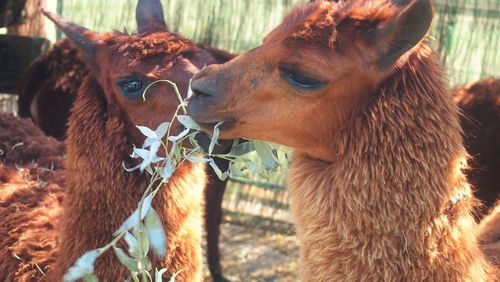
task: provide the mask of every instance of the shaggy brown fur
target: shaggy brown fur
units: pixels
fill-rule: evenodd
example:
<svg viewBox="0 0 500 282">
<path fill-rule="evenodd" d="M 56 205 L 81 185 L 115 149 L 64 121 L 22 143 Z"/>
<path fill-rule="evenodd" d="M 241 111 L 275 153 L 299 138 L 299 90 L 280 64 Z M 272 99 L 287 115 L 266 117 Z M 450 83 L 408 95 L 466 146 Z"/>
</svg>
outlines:
<svg viewBox="0 0 500 282">
<path fill-rule="evenodd" d="M 31 117 L 36 124 L 47 134 L 61 140 L 66 137 L 67 127 L 67 122 L 74 99 L 84 77 L 89 71 L 78 49 L 67 39 L 62 39 L 55 44 L 53 48 L 34 62 L 24 77 L 19 99 L 19 115 L 23 117 Z M 209 268 L 214 281 L 224 281 L 220 262 L 219 245 L 220 225 L 222 218 L 222 201 L 227 181 L 221 181 L 210 167 L 206 169 L 210 180 L 205 190 L 206 209 L 205 214 L 206 223 L 207 257 Z M 210 54 L 210 60 L 205 60 L 204 64 L 222 63 L 231 59 L 234 55 L 210 46 L 197 45 Z M 220 167 L 228 167 L 228 161 L 219 159 L 216 161 Z M 160 46 L 167 46 L 170 38 L 166 37 L 166 42 L 155 42 L 154 45 Z M 129 52 L 142 52 L 142 48 L 135 51 L 129 46 Z M 154 52 L 161 52 L 163 47 Z M 135 41 L 131 46 L 138 45 Z M 190 41 L 188 46 L 194 46 Z M 177 40 L 178 36 L 171 36 Z"/>
<path fill-rule="evenodd" d="M 31 117 L 36 125 L 38 125 L 47 135 L 52 136 L 60 140 L 64 139 L 66 134 L 69 111 L 79 86 L 89 71 L 78 51 L 68 39 L 62 39 L 55 44 L 50 50 L 32 63 L 23 78 L 19 92 L 19 109 L 18 114 L 22 117 Z"/>
<path fill-rule="evenodd" d="M 475 83 L 469 84 L 454 90 L 454 99 L 458 104 L 463 114 L 461 118 L 461 124 L 464 130 L 464 144 L 468 152 L 471 156 L 470 162 L 470 168 L 466 172 L 468 179 L 476 191 L 475 196 L 484 203 L 481 214 L 486 214 L 490 208 L 492 208 L 496 200 L 500 199 L 500 181 L 499 177 L 500 173 L 500 79 L 487 79 Z"/>
<path fill-rule="evenodd" d="M 64 144 L 50 137 L 45 136 L 30 120 L 16 118 L 9 114 L 0 114 L 0 216 L 2 220 L 0 227 L 0 270 L 2 281 L 38 281 L 43 273 L 49 272 L 54 261 L 53 251 L 57 251 L 57 233 L 58 217 L 65 192 L 62 188 L 65 178 L 63 167 L 65 149 Z"/>
<path fill-rule="evenodd" d="M 148 183 L 148 177 L 123 171 L 122 162 L 130 152 L 130 147 L 133 142 L 128 131 L 130 124 L 119 115 L 114 114 L 108 117 L 107 105 L 101 88 L 94 78 L 89 77 L 79 92 L 70 121 L 68 138 L 67 185 L 68 189 L 62 218 L 62 231 L 59 239 L 61 243 L 55 269 L 48 281 L 58 281 L 67 269 L 84 252 L 106 244 L 112 239 L 112 234 L 136 207 L 138 202 Z M 177 171 L 168 185 L 164 187 L 155 199 L 154 206 L 162 219 L 168 238 L 167 258 L 162 261 L 154 260 L 153 264 L 168 267 L 170 274 L 178 270 L 184 270 L 180 275 L 181 281 L 200 281 L 201 253 L 199 249 L 201 244 L 202 192 L 205 183 L 203 166 L 193 166 L 186 164 Z M 102 281 L 115 281 L 126 278 L 126 269 L 119 264 L 112 253 L 108 253 L 97 261 L 96 273 Z"/>
<path fill-rule="evenodd" d="M 497 227 L 500 226 L 500 201 L 498 201 L 495 206 L 487 216 L 482 220 L 477 233 L 477 240 L 479 244 L 481 249 L 487 256 L 490 262 L 498 268 L 496 269 L 500 269 L 500 228 Z"/>
<path fill-rule="evenodd" d="M 471 212 L 477 204 L 462 169 L 466 166 L 467 155 L 463 146 L 457 105 L 451 99 L 444 78 L 444 73 L 434 53 L 422 39 L 431 24 L 432 8 L 428 0 L 400 1 L 360 1 L 341 4 L 323 2 L 310 4 L 292 11 L 282 24 L 269 34 L 262 45 L 220 66 L 209 66 L 194 77 L 192 83 L 194 95 L 189 104 L 189 113 L 208 130 L 213 122 L 224 121 L 219 134 L 221 138 L 245 137 L 280 143 L 294 148 L 295 152 L 288 178 L 293 212 L 302 246 L 301 261 L 301 277 L 303 281 L 490 281 L 496 278 L 496 269 L 488 262 L 476 243 L 476 224 Z M 493 222 L 491 228 L 498 231 Z"/>
<path fill-rule="evenodd" d="M 30 120 L 17 118 L 10 114 L 0 113 L 0 161 L 5 164 L 13 166 L 16 165 L 20 167 L 34 163 L 42 167 L 56 169 L 63 169 L 63 159 L 65 152 L 65 148 L 63 143 L 56 140 L 54 138 L 48 137 L 36 126 Z"/>
<path fill-rule="evenodd" d="M 112 80 L 117 77 L 143 74 L 154 80 L 167 78 L 177 82 L 182 93 L 187 92 L 187 82 L 195 70 L 209 60 L 209 55 L 186 40 L 172 34 L 150 30 L 144 34 L 134 35 L 102 35 L 88 31 L 77 40 L 84 51 L 93 50 L 86 54 L 92 73 L 86 78 L 79 91 L 70 117 L 67 144 L 66 183 L 64 192 L 59 186 L 17 185 L 16 171 L 5 169 L 6 186 L 2 186 L 1 194 L 2 240 L 0 262 L 0 281 L 61 281 L 62 276 L 73 263 L 85 252 L 104 245 L 112 239 L 112 234 L 136 207 L 150 179 L 145 174 L 125 172 L 121 163 L 131 167 L 135 162 L 128 157 L 133 144 L 141 144 L 143 139 L 134 125 L 139 124 L 154 127 L 171 117 L 178 104 L 172 89 L 164 84 L 152 87 L 145 102 L 130 101 L 120 94 Z M 168 246 L 166 258 L 160 259 L 150 256 L 156 268 L 167 267 L 167 276 L 182 270 L 178 277 L 179 281 L 201 281 L 201 243 L 203 207 L 203 189 L 206 179 L 203 165 L 184 163 L 157 195 L 153 204 L 161 219 L 167 233 Z M 112 253 L 108 252 L 96 261 L 95 274 L 103 281 L 121 281 L 127 278 L 127 270 L 120 264 Z M 48 15 L 73 38 L 84 32 L 82 28 Z M 182 56 L 184 51 L 189 51 L 192 59 L 188 60 Z M 87 49 L 90 43 L 94 48 Z"/>
</svg>

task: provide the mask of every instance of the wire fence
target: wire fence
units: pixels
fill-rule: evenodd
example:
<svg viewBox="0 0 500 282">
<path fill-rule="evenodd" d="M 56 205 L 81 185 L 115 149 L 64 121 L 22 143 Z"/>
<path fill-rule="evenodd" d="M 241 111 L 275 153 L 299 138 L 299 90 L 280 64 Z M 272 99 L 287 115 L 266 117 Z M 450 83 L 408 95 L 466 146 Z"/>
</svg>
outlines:
<svg viewBox="0 0 500 282">
<path fill-rule="evenodd" d="M 452 85 L 462 84 L 478 80 L 485 77 L 498 76 L 500 67 L 500 0 L 435 0 L 436 15 L 430 36 L 436 39 L 433 43 L 447 69 Z M 284 14 L 292 7 L 309 0 L 245 0 L 241 1 L 227 0 L 163 0 L 165 17 L 170 29 L 198 42 L 213 45 L 234 52 L 240 52 L 258 46 L 265 34 L 280 22 Z M 105 32 L 114 29 L 126 29 L 131 32 L 135 30 L 135 18 L 134 11 L 136 0 L 117 0 L 111 1 L 89 0 L 85 1 L 75 0 L 59 0 L 58 12 L 68 19 L 95 30 Z"/>
<path fill-rule="evenodd" d="M 500 76 L 500 0 L 435 0 L 436 16 L 430 33 L 434 47 L 447 69 L 451 85 L 463 84 L 487 77 Z M 309 2 L 306 0 L 162 0 L 166 20 L 170 30 L 175 31 L 197 42 L 208 44 L 233 52 L 241 52 L 259 45 L 266 33 L 279 23 L 286 11 L 297 4 Z M 279 219 L 288 219 L 288 200 L 284 183 L 284 176 L 282 174 L 271 182 L 257 178 L 252 180 L 244 179 L 235 179 L 229 185 L 224 206 L 228 209 Z M 108 32 L 114 29 L 135 32 L 135 10 L 136 0 L 112 0 L 108 1 L 96 0 L 58 0 L 57 12 L 65 18 L 97 31 Z"/>
</svg>

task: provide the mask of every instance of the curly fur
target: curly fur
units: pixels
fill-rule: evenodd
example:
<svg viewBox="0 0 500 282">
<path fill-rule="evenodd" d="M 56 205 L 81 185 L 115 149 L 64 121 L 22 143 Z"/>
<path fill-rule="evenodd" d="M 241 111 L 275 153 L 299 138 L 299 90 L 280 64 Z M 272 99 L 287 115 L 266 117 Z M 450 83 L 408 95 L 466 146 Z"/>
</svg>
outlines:
<svg viewBox="0 0 500 282">
<path fill-rule="evenodd" d="M 303 280 L 308 281 L 490 281 L 496 273 L 475 243 L 475 222 L 471 213 L 476 203 L 462 170 L 465 165 L 466 153 L 463 147 L 457 109 L 449 96 L 443 80 L 443 73 L 434 56 L 430 55 L 427 47 L 421 46 L 395 74 L 381 86 L 368 106 L 355 116 L 332 143 L 338 150 L 339 158 L 332 164 L 313 159 L 299 153 L 295 154 L 289 174 L 289 188 L 291 192 L 292 207 L 303 249 L 301 257 Z M 449 201 L 457 194 L 462 195 L 457 202 Z"/>
<path fill-rule="evenodd" d="M 47 135 L 52 136 L 60 140 L 64 139 L 66 134 L 69 112 L 75 96 L 82 81 L 89 71 L 83 59 L 73 44 L 67 39 L 62 39 L 57 42 L 49 51 L 41 56 L 32 63 L 23 77 L 19 91 L 19 116 L 32 118 L 35 124 L 39 126 Z"/>
<path fill-rule="evenodd" d="M 34 62 L 24 77 L 19 99 L 19 116 L 29 117 L 47 134 L 61 140 L 66 138 L 68 117 L 79 87 L 89 71 L 78 50 L 68 39 L 62 39 L 55 44 L 53 48 Z M 207 171 L 210 180 L 205 190 L 205 198 L 207 203 L 205 212 L 206 220 L 207 260 L 211 274 L 215 281 L 223 281 L 222 271 L 220 263 L 219 244 L 220 224 L 222 220 L 222 201 L 227 181 L 221 181 L 210 167 Z M 152 41 L 144 38 L 144 35 L 137 35 L 122 37 L 118 37 L 108 34 L 107 42 L 117 46 L 117 50 L 127 56 L 142 59 L 130 61 L 130 64 L 140 64 L 140 60 L 167 52 L 173 59 L 183 52 L 188 55 L 196 52 L 193 43 L 173 34 L 166 33 L 165 37 Z M 208 52 L 216 61 L 221 63 L 230 60 L 234 55 L 210 46 L 197 45 L 202 49 Z M 227 166 L 227 161 L 217 160 L 220 167 Z M 14 136 L 26 136 L 25 132 L 13 133 Z M 126 35 L 124 32 L 116 35 Z M 27 153 L 23 150 L 18 151 L 22 153 Z"/>
<path fill-rule="evenodd" d="M 472 214 L 478 204 L 464 173 L 468 156 L 463 144 L 458 107 L 453 101 L 445 81 L 444 71 L 424 37 L 433 17 L 431 1 L 345 1 L 340 4 L 323 1 L 298 8 L 285 18 L 284 23 L 268 34 L 262 45 L 220 66 L 209 66 L 194 76 L 192 84 L 195 93 L 187 110 L 196 121 L 230 121 L 229 125 L 220 128 L 219 138 L 245 137 L 283 144 L 295 149 L 288 177 L 291 205 L 301 245 L 301 280 L 306 281 L 492 281 L 498 278 L 497 268 L 489 262 L 476 240 L 477 225 Z M 492 220 L 484 230 L 498 230 L 499 226 Z M 302 84 L 304 76 L 316 80 Z"/>
<path fill-rule="evenodd" d="M 65 196 L 63 185 L 65 179 L 64 166 L 64 159 L 65 147 L 63 143 L 47 136 L 29 120 L 17 118 L 9 114 L 0 114 L 0 216 L 2 220 L 0 227 L 0 270 L 2 281 L 39 281 L 43 275 L 51 270 L 54 262 L 53 252 L 57 250 L 57 229 L 62 202 Z"/>
<path fill-rule="evenodd" d="M 103 246 L 112 239 L 112 234 L 136 207 L 150 180 L 146 175 L 125 172 L 122 166 L 123 161 L 132 166 L 129 156 L 136 133 L 126 114 L 116 105 L 109 105 L 104 91 L 94 75 L 89 75 L 78 92 L 69 121 L 65 170 L 59 173 L 57 169 L 61 167 L 62 145 L 53 139 L 45 137 L 29 121 L 16 119 L 9 116 L 1 116 L 0 123 L 5 129 L 0 131 L 5 156 L 2 160 L 7 166 L 0 167 L 2 183 L 0 187 L 0 215 L 2 222 L 0 229 L 0 281 L 59 281 L 70 266 L 85 252 Z M 166 275 L 182 270 L 178 277 L 179 281 L 201 281 L 201 242 L 203 210 L 203 189 L 206 183 L 205 165 L 185 163 L 175 172 L 170 181 L 158 194 L 153 204 L 159 215 L 167 233 L 168 246 L 166 258 L 161 259 L 151 256 L 154 266 L 168 268 Z M 103 281 L 120 281 L 127 278 L 128 271 L 120 264 L 112 253 L 107 253 L 96 261 L 95 274 Z M 42 165 L 55 169 L 54 178 L 48 176 L 38 177 L 31 181 L 20 176 L 21 168 L 14 168 L 13 164 L 29 163 L 35 161 L 37 170 L 45 169 Z M 58 174 L 63 174 L 66 179 L 64 187 L 56 179 Z M 13 146 L 20 140 L 24 145 Z M 151 36 L 161 38 L 161 34 Z"/>
</svg>

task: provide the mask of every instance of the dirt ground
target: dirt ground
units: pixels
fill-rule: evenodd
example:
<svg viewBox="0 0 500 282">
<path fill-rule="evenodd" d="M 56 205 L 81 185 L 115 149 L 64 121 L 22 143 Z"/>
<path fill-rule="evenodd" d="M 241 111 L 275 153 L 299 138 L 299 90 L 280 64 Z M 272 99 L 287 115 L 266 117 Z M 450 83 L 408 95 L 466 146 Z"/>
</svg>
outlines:
<svg viewBox="0 0 500 282">
<path fill-rule="evenodd" d="M 238 215 L 225 215 L 224 222 L 221 226 L 221 232 L 220 247 L 222 255 L 222 265 L 225 277 L 231 281 L 235 282 L 240 281 L 244 282 L 249 281 L 253 282 L 262 281 L 277 281 L 284 282 L 299 281 L 298 276 L 299 242 L 297 238 L 294 234 L 293 226 L 289 223 L 277 222 L 255 217 L 248 218 Z M 205 281 L 211 281 L 208 269 L 205 269 L 206 278 Z"/>
</svg>

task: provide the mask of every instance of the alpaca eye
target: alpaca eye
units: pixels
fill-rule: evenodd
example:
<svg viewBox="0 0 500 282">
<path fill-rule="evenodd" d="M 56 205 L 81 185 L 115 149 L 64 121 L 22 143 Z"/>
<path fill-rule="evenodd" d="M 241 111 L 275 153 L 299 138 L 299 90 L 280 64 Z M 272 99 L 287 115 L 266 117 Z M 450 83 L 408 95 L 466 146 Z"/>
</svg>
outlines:
<svg viewBox="0 0 500 282">
<path fill-rule="evenodd" d="M 142 82 L 139 80 L 131 80 L 124 83 L 123 83 L 122 87 L 123 91 L 127 92 L 128 93 L 133 93 L 141 89 L 142 87 Z"/>
<path fill-rule="evenodd" d="M 292 86 L 304 90 L 317 90 L 323 88 L 326 84 L 316 79 L 310 77 L 304 74 L 297 70 L 293 67 L 288 66 L 284 66 L 280 68 L 280 76 Z"/>
<path fill-rule="evenodd" d="M 127 78 L 123 78 L 118 80 L 117 82 L 117 86 L 120 91 L 124 97 L 125 96 L 128 99 L 137 99 L 142 96 L 144 90 L 145 84 L 144 79 L 140 78 L 133 77 L 129 77 Z"/>
</svg>

